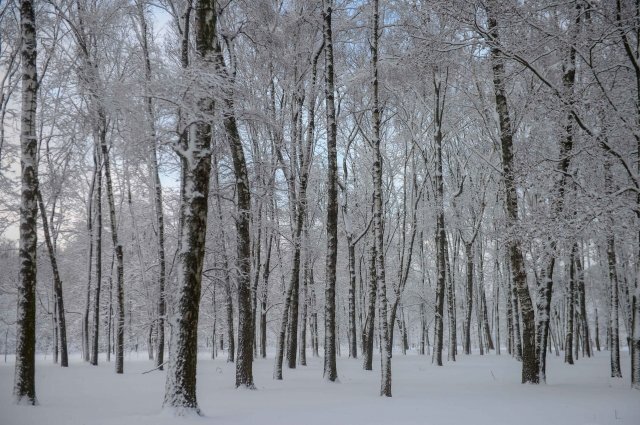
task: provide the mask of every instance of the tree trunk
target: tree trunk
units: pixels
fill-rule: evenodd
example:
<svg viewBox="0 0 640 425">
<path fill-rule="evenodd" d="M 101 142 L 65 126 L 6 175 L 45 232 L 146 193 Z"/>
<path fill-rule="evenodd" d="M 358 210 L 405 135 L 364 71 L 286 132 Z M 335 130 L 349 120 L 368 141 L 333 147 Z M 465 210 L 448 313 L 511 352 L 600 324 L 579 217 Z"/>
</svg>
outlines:
<svg viewBox="0 0 640 425">
<path fill-rule="evenodd" d="M 96 174 L 100 171 L 94 159 L 94 168 L 88 199 L 87 230 L 87 234 L 89 242 L 88 257 L 88 266 L 87 283 L 85 303 L 85 308 L 83 314 L 82 338 L 83 356 L 84 361 L 90 362 L 89 321 L 91 302 L 91 284 L 94 242 L 93 237 L 93 206 L 94 190 L 96 179 Z"/>
<path fill-rule="evenodd" d="M 436 365 L 443 366 L 442 358 L 444 331 L 444 301 L 447 276 L 446 258 L 447 256 L 446 237 L 444 217 L 444 196 L 442 146 L 442 133 L 440 117 L 443 115 L 440 109 L 441 102 L 440 97 L 441 83 L 435 79 L 434 74 L 435 104 L 437 111 L 435 117 L 436 129 L 434 138 L 435 142 L 435 162 L 436 170 L 435 175 L 436 231 L 436 276 L 437 274 L 436 286 L 434 340 L 433 354 L 435 359 Z"/>
<path fill-rule="evenodd" d="M 238 342 L 236 362 L 236 387 L 254 388 L 252 367 L 253 363 L 253 345 L 254 337 L 251 294 L 251 239 L 250 235 L 251 207 L 249 180 L 244 152 L 234 110 L 233 93 L 233 79 L 227 70 L 221 46 L 214 30 L 211 34 L 215 55 L 216 70 L 228 84 L 224 91 L 223 108 L 223 122 L 232 157 L 235 179 L 235 184 L 237 201 L 236 206 L 236 231 L 237 235 L 236 250 L 236 261 L 238 297 Z"/>
<path fill-rule="evenodd" d="M 264 267 L 261 303 L 260 328 L 260 355 L 262 358 L 266 358 L 266 353 L 267 337 L 266 333 L 267 327 L 267 312 L 268 290 L 268 284 L 270 273 L 270 264 L 273 241 L 273 235 L 270 233 L 267 245 L 267 250 Z"/>
<path fill-rule="evenodd" d="M 574 328 L 575 306 L 575 258 L 577 245 L 574 244 L 571 253 L 569 263 L 570 270 L 569 277 L 568 300 L 567 305 L 568 309 L 567 314 L 567 324 L 565 340 L 565 357 L 564 361 L 569 364 L 574 364 L 573 351 Z"/>
<path fill-rule="evenodd" d="M 234 317 L 231 279 L 227 254 L 226 237 L 225 230 L 224 217 L 221 205 L 222 198 L 220 195 L 220 185 L 218 172 L 219 168 L 217 154 L 212 154 L 213 164 L 213 189 L 215 193 L 218 224 L 218 233 L 217 237 L 220 251 L 220 260 L 222 264 L 222 272 L 224 276 L 225 306 L 227 330 L 228 349 L 227 352 L 227 362 L 234 362 L 235 357 Z"/>
<path fill-rule="evenodd" d="M 59 335 L 60 363 L 61 367 L 68 367 L 68 357 L 66 331 L 66 325 L 64 305 L 63 299 L 62 284 L 58 269 L 56 256 L 51 236 L 46 212 L 40 191 L 37 188 L 36 193 L 41 215 L 43 227 L 43 231 L 53 275 L 54 285 L 56 319 L 57 331 Z"/>
<path fill-rule="evenodd" d="M 376 250 L 376 271 L 379 307 L 381 358 L 381 379 L 380 396 L 392 397 L 391 386 L 391 363 L 392 339 L 389 328 L 394 326 L 394 318 L 388 319 L 388 304 L 386 286 L 385 253 L 384 238 L 384 227 L 382 182 L 383 172 L 382 156 L 380 147 L 381 143 L 380 138 L 381 114 L 379 106 L 378 57 L 379 22 L 379 0 L 373 0 L 373 31 L 371 47 L 373 76 L 373 109 L 372 114 L 373 130 L 372 145 L 374 150 L 373 167 L 373 214 L 374 234 Z"/>
<path fill-rule="evenodd" d="M 115 251 L 116 265 L 116 301 L 117 311 L 116 330 L 115 334 L 116 338 L 115 346 L 116 354 L 116 362 L 115 367 L 116 373 L 123 374 L 124 342 L 124 322 L 125 318 L 124 305 L 124 284 L 123 280 L 124 276 L 123 247 L 119 244 L 118 235 L 118 228 L 116 220 L 116 211 L 110 167 L 109 152 L 106 141 L 106 131 L 102 130 L 100 142 L 101 142 L 102 156 L 105 174 L 108 204 L 109 208 L 111 233 L 113 246 Z"/>
<path fill-rule="evenodd" d="M 162 190 L 157 154 L 157 137 L 155 125 L 155 117 L 153 101 L 150 92 L 149 85 L 152 81 L 150 56 L 148 44 L 148 30 L 143 1 L 137 0 L 137 7 L 141 30 L 141 41 L 145 67 L 145 103 L 149 127 L 150 153 L 150 170 L 154 187 L 153 193 L 154 197 L 155 219 L 157 227 L 157 254 L 159 270 L 158 281 L 157 320 L 155 324 L 157 339 L 156 343 L 157 351 L 155 366 L 159 370 L 163 370 L 165 339 L 165 331 L 164 333 L 166 309 L 165 292 L 166 270 L 165 250 L 164 241 L 164 220 Z"/>
<path fill-rule="evenodd" d="M 332 32 L 332 0 L 323 0 L 323 26 L 325 49 L 325 87 L 327 142 L 327 157 L 328 161 L 327 174 L 327 217 L 326 221 L 327 237 L 327 248 L 325 272 L 325 332 L 324 355 L 324 378 L 329 381 L 336 381 L 338 377 L 336 364 L 336 272 L 338 241 L 337 237 L 338 217 L 337 186 L 337 137 L 336 114 L 334 100 L 334 66 Z"/>
<path fill-rule="evenodd" d="M 163 407 L 173 409 L 176 415 L 200 414 L 196 396 L 196 373 L 198 342 L 197 333 L 202 272 L 207 222 L 209 184 L 211 165 L 211 141 L 212 131 L 211 124 L 207 120 L 194 123 L 185 145 L 177 147 L 181 153 L 182 180 L 181 185 L 180 231 L 175 306 L 175 312 L 171 324 L 171 334 L 169 360 Z M 216 18 L 213 0 L 199 0 L 196 4 L 195 28 L 197 57 L 200 65 L 210 64 L 213 51 L 212 41 L 216 30 Z M 209 115 L 213 112 L 213 101 L 202 93 L 198 93 L 198 102 L 202 114 Z"/>
<path fill-rule="evenodd" d="M 96 281 L 93 302 L 94 300 L 93 321 L 92 344 L 91 358 L 90 363 L 95 366 L 98 366 L 99 342 L 100 303 L 100 296 L 102 280 L 102 184 L 102 166 L 101 151 L 96 142 L 95 151 L 95 157 L 94 162 L 97 170 L 96 177 L 95 217 L 96 236 L 95 247 L 96 245 L 95 260 L 95 265 Z"/>
<path fill-rule="evenodd" d="M 505 72 L 503 58 L 499 49 L 500 39 L 497 22 L 492 9 L 488 7 L 488 27 L 492 40 L 490 55 L 493 74 L 496 108 L 499 118 L 503 174 L 505 189 L 507 217 L 510 236 L 508 243 L 509 256 L 512 270 L 514 285 L 517 292 L 521 311 L 523 328 L 522 335 L 522 383 L 539 383 L 539 370 L 536 349 L 535 317 L 533 305 L 527 283 L 523 254 L 519 241 L 512 233 L 518 221 L 518 198 L 513 167 L 513 133 L 506 95 L 505 81 Z"/>
<path fill-rule="evenodd" d="M 471 354 L 471 324 L 473 300 L 473 270 L 474 266 L 473 261 L 473 253 L 472 244 L 468 243 L 465 243 L 466 267 L 466 300 L 465 319 L 464 342 L 464 352 L 467 356 Z M 476 304 L 476 310 L 478 307 Z"/>
<path fill-rule="evenodd" d="M 14 403 L 36 405 L 35 380 L 36 305 L 36 290 L 37 214 L 37 156 L 36 119 L 37 98 L 36 39 L 36 28 L 34 8 L 31 0 L 20 0 L 20 22 L 22 45 L 21 49 L 22 69 L 21 132 L 20 136 L 21 154 L 21 183 L 20 236 L 19 250 L 20 266 L 17 302 L 15 377 L 13 391 Z"/>
<path fill-rule="evenodd" d="M 366 316 L 365 324 L 362 337 L 363 339 L 363 366 L 364 370 L 372 370 L 372 366 L 374 345 L 374 335 L 377 287 L 376 256 L 376 251 L 375 244 L 372 244 L 370 248 L 369 263 L 369 286 L 368 309 Z"/>
</svg>

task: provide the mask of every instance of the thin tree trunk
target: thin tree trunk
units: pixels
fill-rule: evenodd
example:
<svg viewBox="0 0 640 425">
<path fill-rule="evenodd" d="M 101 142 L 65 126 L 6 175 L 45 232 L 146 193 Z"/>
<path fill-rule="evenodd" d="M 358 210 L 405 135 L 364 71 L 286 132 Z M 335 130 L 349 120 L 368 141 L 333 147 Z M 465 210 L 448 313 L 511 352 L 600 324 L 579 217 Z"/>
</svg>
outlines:
<svg viewBox="0 0 640 425">
<path fill-rule="evenodd" d="M 60 277 L 54 248 L 50 232 L 45 208 L 40 191 L 37 188 L 36 193 L 41 215 L 44 235 L 52 271 L 54 283 L 55 309 L 56 313 L 56 324 L 59 335 L 60 363 L 61 367 L 68 367 L 68 357 L 66 331 L 66 325 L 62 286 L 62 282 Z"/>
<path fill-rule="evenodd" d="M 227 70 L 221 46 L 214 30 L 211 34 L 214 49 L 216 70 L 228 84 L 224 91 L 223 108 L 223 122 L 231 154 L 235 177 L 236 201 L 236 231 L 237 235 L 236 250 L 236 255 L 238 314 L 238 342 L 236 362 L 236 387 L 255 388 L 253 381 L 253 345 L 254 337 L 251 294 L 251 238 L 250 234 L 251 212 L 251 204 L 248 172 L 244 152 L 235 114 L 233 98 L 233 79 Z"/>
<path fill-rule="evenodd" d="M 164 239 L 164 220 L 162 191 L 157 154 L 157 137 L 155 125 L 155 117 L 153 100 L 150 94 L 148 85 L 152 82 L 152 74 L 148 41 L 148 30 L 143 1 L 137 0 L 137 4 L 141 30 L 141 41 L 145 65 L 145 100 L 147 116 L 149 127 L 149 138 L 151 143 L 150 156 L 150 166 L 154 189 L 153 193 L 154 197 L 155 219 L 157 227 L 157 254 L 159 270 L 158 281 L 157 320 L 155 324 L 157 339 L 157 352 L 155 365 L 158 370 L 163 370 L 164 358 L 165 335 L 164 328 L 166 309 L 165 293 L 166 267 Z"/>
<path fill-rule="evenodd" d="M 368 307 L 363 334 L 363 366 L 364 370 L 372 370 L 373 353 L 374 345 L 374 335 L 377 287 L 377 274 L 375 265 L 376 255 L 376 250 L 375 245 L 373 242 L 370 248 L 369 263 L 369 288 Z"/>
<path fill-rule="evenodd" d="M 569 309 L 567 313 L 568 317 L 565 340 L 565 357 L 564 361 L 569 364 L 574 364 L 573 351 L 575 304 L 575 258 L 577 245 L 574 244 L 571 253 L 569 263 L 570 271 L 569 276 L 568 301 L 567 305 Z"/>
<path fill-rule="evenodd" d="M 227 253 L 226 238 L 224 221 L 224 217 L 221 205 L 222 198 L 220 194 L 220 185 L 218 172 L 219 168 L 217 154 L 212 154 L 213 166 L 213 190 L 215 194 L 216 202 L 216 208 L 218 223 L 218 240 L 220 252 L 220 259 L 222 263 L 222 271 L 224 275 L 225 307 L 226 314 L 227 332 L 228 347 L 227 354 L 227 362 L 234 362 L 235 350 L 234 321 L 233 300 L 232 295 L 231 278 L 229 268 L 229 263 Z"/>
<path fill-rule="evenodd" d="M 116 211 L 110 167 L 109 152 L 106 141 L 106 130 L 100 132 L 101 138 L 100 138 L 105 175 L 110 221 L 111 234 L 116 260 L 116 311 L 117 315 L 115 336 L 116 335 L 115 347 L 116 353 L 116 362 L 115 367 L 116 373 L 123 374 L 124 344 L 124 322 L 125 318 L 124 305 L 124 270 L 123 247 L 119 244 L 118 235 L 118 228 L 116 220 Z"/>
<path fill-rule="evenodd" d="M 95 158 L 94 162 L 97 169 L 96 180 L 95 218 L 96 236 L 95 247 L 96 245 L 95 260 L 95 265 L 96 281 L 93 302 L 94 300 L 92 343 L 92 350 L 90 363 L 96 367 L 98 364 L 98 360 L 100 308 L 100 296 L 102 280 L 102 164 L 100 148 L 96 145 L 94 154 Z"/>
<path fill-rule="evenodd" d="M 87 232 L 89 242 L 88 257 L 88 264 L 87 285 L 85 303 L 85 308 L 83 314 L 82 338 L 83 350 L 83 361 L 90 362 L 89 335 L 89 322 L 91 299 L 91 289 L 93 254 L 94 245 L 93 234 L 93 206 L 94 190 L 96 179 L 96 174 L 100 171 L 96 163 L 95 165 L 95 156 L 94 159 L 94 167 L 90 189 L 88 197 Z"/>
<path fill-rule="evenodd" d="M 260 354 L 262 358 L 266 358 L 266 353 L 267 337 L 266 333 L 267 327 L 267 312 L 268 290 L 268 284 L 270 273 L 270 265 L 273 240 L 273 236 L 271 233 L 267 245 L 267 251 L 264 265 L 261 303 L 260 328 Z"/>
<path fill-rule="evenodd" d="M 464 352 L 467 356 L 471 354 L 471 324 L 473 300 L 473 270 L 474 266 L 473 259 L 473 253 L 472 244 L 468 243 L 465 243 L 466 267 L 466 301 L 465 318 L 464 341 Z M 476 310 L 478 307 L 476 304 Z"/>
</svg>

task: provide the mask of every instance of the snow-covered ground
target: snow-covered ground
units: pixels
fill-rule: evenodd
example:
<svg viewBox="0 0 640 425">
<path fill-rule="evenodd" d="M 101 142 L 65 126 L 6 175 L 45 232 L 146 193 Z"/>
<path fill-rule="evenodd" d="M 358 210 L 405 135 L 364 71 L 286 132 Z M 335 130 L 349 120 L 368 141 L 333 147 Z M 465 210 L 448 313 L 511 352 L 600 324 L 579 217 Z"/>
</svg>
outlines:
<svg viewBox="0 0 640 425">
<path fill-rule="evenodd" d="M 310 366 L 284 370 L 284 381 L 272 380 L 273 358 L 254 362 L 255 391 L 234 389 L 234 366 L 223 359 L 211 360 L 204 353 L 198 364 L 198 400 L 205 417 L 188 419 L 187 423 L 216 424 L 294 424 L 298 425 L 369 424 L 464 424 L 481 425 L 486 424 L 633 425 L 640 425 L 640 392 L 629 389 L 629 353 L 622 353 L 624 379 L 609 379 L 608 352 L 600 352 L 595 358 L 578 360 L 574 366 L 563 365 L 561 357 L 549 356 L 548 384 L 536 386 L 520 384 L 520 364 L 507 355 L 459 356 L 458 362 L 448 362 L 442 368 L 432 365 L 430 356 L 393 354 L 393 399 L 379 398 L 379 370 L 368 372 L 362 370 L 361 361 L 338 358 L 339 383 L 329 383 L 322 380 L 322 359 L 309 358 Z M 146 425 L 166 425 L 185 422 L 161 412 L 165 378 L 164 372 L 141 373 L 153 367 L 144 354 L 132 354 L 125 363 L 125 375 L 119 376 L 113 372 L 113 365 L 103 361 L 99 367 L 93 367 L 74 357 L 69 369 L 63 369 L 44 359 L 38 361 L 36 387 L 40 405 L 36 408 L 12 405 L 13 364 L 0 362 L 0 425 L 73 425 L 77 424 Z"/>
</svg>

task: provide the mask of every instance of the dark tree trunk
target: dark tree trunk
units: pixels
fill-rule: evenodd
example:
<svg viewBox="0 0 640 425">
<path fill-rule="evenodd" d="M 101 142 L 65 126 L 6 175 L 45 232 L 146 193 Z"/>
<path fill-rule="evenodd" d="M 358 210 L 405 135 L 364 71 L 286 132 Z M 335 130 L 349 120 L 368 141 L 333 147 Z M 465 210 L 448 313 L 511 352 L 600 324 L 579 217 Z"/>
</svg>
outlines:
<svg viewBox="0 0 640 425">
<path fill-rule="evenodd" d="M 94 242 L 93 237 L 93 205 L 94 191 L 96 179 L 96 174 L 99 170 L 94 158 L 94 169 L 88 198 L 87 229 L 87 233 L 89 242 L 88 257 L 88 267 L 87 283 L 85 303 L 85 308 L 83 314 L 82 338 L 83 348 L 83 361 L 90 362 L 89 324 L 89 320 L 91 305 L 91 285 Z"/>
<path fill-rule="evenodd" d="M 116 330 L 115 334 L 116 338 L 115 344 L 116 358 L 115 369 L 118 374 L 123 374 L 124 344 L 124 323 L 125 319 L 124 304 L 124 270 L 123 247 L 119 244 L 118 235 L 118 228 L 116 220 L 116 211 L 110 167 L 109 152 L 106 142 L 106 133 L 103 129 L 101 133 L 101 142 L 102 156 L 106 182 L 108 206 L 109 206 L 110 224 L 113 247 L 114 247 L 116 262 L 116 303 L 117 309 Z"/>
<path fill-rule="evenodd" d="M 97 170 L 96 177 L 96 192 L 95 205 L 94 209 L 95 215 L 96 238 L 95 243 L 95 288 L 93 302 L 94 300 L 91 358 L 90 363 L 95 366 L 98 366 L 99 343 L 100 302 L 100 296 L 102 280 L 102 167 L 101 152 L 99 147 L 96 143 L 95 150 L 95 156 L 94 163 Z"/>
<path fill-rule="evenodd" d="M 376 254 L 375 244 L 371 245 L 369 259 L 369 285 L 368 308 L 362 337 L 363 339 L 363 366 L 364 370 L 372 370 L 372 366 L 374 345 L 374 336 L 376 303 L 377 285 L 377 276 L 375 264 Z"/>
<path fill-rule="evenodd" d="M 238 297 L 238 342 L 236 362 L 236 387 L 254 388 L 253 377 L 253 348 L 254 336 L 252 312 L 251 275 L 251 239 L 250 234 L 251 212 L 251 205 L 249 179 L 244 152 L 235 114 L 233 98 L 233 78 L 228 71 L 216 32 L 212 31 L 211 36 L 215 54 L 216 69 L 220 75 L 228 84 L 224 91 L 223 108 L 223 122 L 231 154 L 235 177 L 236 201 L 236 241 L 236 261 Z"/>
<path fill-rule="evenodd" d="M 503 174 L 505 190 L 505 201 L 509 231 L 512 233 L 518 221 L 518 204 L 517 191 L 514 174 L 513 147 L 513 133 L 506 95 L 505 80 L 505 72 L 502 54 L 499 48 L 500 44 L 500 37 L 497 22 L 492 8 L 487 8 L 488 27 L 491 40 L 490 55 L 493 74 L 496 108 L 499 119 Z M 515 289 L 517 293 L 522 316 L 523 329 L 522 334 L 522 383 L 539 383 L 539 371 L 536 348 L 535 313 L 528 287 L 523 255 L 520 243 L 515 235 L 509 234 L 508 248 Z"/>
<path fill-rule="evenodd" d="M 337 137 L 336 114 L 334 100 L 334 66 L 332 32 L 332 0 L 323 0 L 323 26 L 325 49 L 325 82 L 327 145 L 328 164 L 327 169 L 327 217 L 326 221 L 327 237 L 327 248 L 325 274 L 325 332 L 324 355 L 324 378 L 329 381 L 336 381 L 338 377 L 336 363 L 336 269 L 338 241 L 337 237 L 338 219 L 337 184 Z"/>
<path fill-rule="evenodd" d="M 586 298 L 584 276 L 584 271 L 580 255 L 575 255 L 576 280 L 578 295 L 579 313 L 582 342 L 584 355 L 590 358 L 593 354 L 592 351 L 588 321 L 586 306 Z M 577 244 L 574 248 L 578 253 Z"/>
<path fill-rule="evenodd" d="M 573 352 L 575 305 L 575 258 L 577 245 L 574 244 L 570 257 L 570 261 L 569 285 L 567 297 L 568 297 L 567 304 L 568 309 L 567 314 L 567 323 L 565 341 L 565 357 L 564 361 L 569 364 L 574 364 Z"/>
<path fill-rule="evenodd" d="M 52 240 L 45 208 L 40 191 L 37 189 L 36 193 L 41 215 L 44 235 L 52 271 L 54 283 L 55 305 L 55 310 L 56 326 L 59 339 L 60 361 L 61 367 L 68 367 L 68 357 L 66 331 L 66 323 L 61 279 L 59 274 L 54 246 Z"/>
<path fill-rule="evenodd" d="M 266 333 L 267 327 L 267 312 L 268 290 L 268 285 L 270 273 L 270 264 L 273 241 L 273 235 L 270 234 L 267 246 L 267 250 L 264 267 L 261 299 L 260 330 L 260 355 L 262 358 L 266 358 L 266 353 L 267 337 Z"/>
<path fill-rule="evenodd" d="M 466 301 L 465 318 L 464 341 L 464 352 L 467 356 L 471 354 L 471 324 L 473 300 L 473 270 L 474 266 L 473 261 L 473 251 L 471 243 L 465 243 L 466 267 Z M 476 310 L 478 307 L 476 304 Z"/>
<path fill-rule="evenodd" d="M 229 262 L 227 254 L 226 236 L 223 211 L 221 206 L 222 198 L 220 194 L 220 185 L 218 172 L 219 168 L 217 154 L 212 154 L 213 168 L 212 178 L 216 201 L 216 210 L 218 222 L 217 237 L 220 252 L 219 256 L 221 261 L 224 286 L 227 337 L 228 343 L 227 358 L 227 362 L 234 362 L 235 356 L 234 316 L 231 278 L 230 273 Z"/>
</svg>

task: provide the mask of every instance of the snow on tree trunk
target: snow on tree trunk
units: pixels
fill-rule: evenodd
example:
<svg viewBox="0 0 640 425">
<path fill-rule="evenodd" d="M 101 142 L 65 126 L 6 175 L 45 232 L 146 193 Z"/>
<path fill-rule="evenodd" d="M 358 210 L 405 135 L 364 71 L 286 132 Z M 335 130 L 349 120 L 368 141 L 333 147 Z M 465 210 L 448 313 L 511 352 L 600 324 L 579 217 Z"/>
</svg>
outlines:
<svg viewBox="0 0 640 425">
<path fill-rule="evenodd" d="M 176 295 L 174 307 L 174 314 L 170 321 L 171 333 L 169 356 L 163 407 L 178 415 L 200 414 L 196 396 L 196 374 L 198 343 L 197 333 L 206 230 L 207 224 L 209 183 L 211 167 L 211 145 L 212 129 L 209 120 L 204 120 L 190 125 L 188 138 L 184 141 L 186 145 L 178 146 L 181 157 L 182 180 L 181 185 L 180 232 L 177 271 Z M 215 7 L 213 0 L 198 0 L 195 7 L 195 26 L 197 59 L 194 64 L 203 70 L 212 61 L 213 45 L 212 41 L 216 30 L 216 20 Z M 213 113 L 213 102 L 204 91 L 197 94 L 201 113 L 206 116 Z"/>
<path fill-rule="evenodd" d="M 35 388 L 36 272 L 37 230 L 37 154 L 36 121 L 37 94 L 36 43 L 36 28 L 34 6 L 32 0 L 20 0 L 20 23 L 22 43 L 21 52 L 22 68 L 21 130 L 20 135 L 21 157 L 21 180 L 20 235 L 19 249 L 20 265 L 18 292 L 17 296 L 16 345 L 15 377 L 13 390 L 14 402 L 18 404 L 37 405 Z"/>
<path fill-rule="evenodd" d="M 437 126 L 434 137 L 435 145 L 435 186 L 436 230 L 436 274 L 434 342 L 433 352 L 435 361 L 437 366 L 443 366 L 442 353 L 444 345 L 443 341 L 444 337 L 444 305 L 445 291 L 447 276 L 447 268 L 446 264 L 448 253 L 447 253 L 445 225 L 444 218 L 444 194 L 442 158 L 442 138 L 441 123 L 439 119 L 442 115 L 440 109 L 441 102 L 440 98 L 441 82 L 436 80 L 434 75 L 435 105 L 437 110 L 436 117 Z"/>
<path fill-rule="evenodd" d="M 325 273 L 325 332 L 324 355 L 324 378 L 329 381 L 336 381 L 338 378 L 336 364 L 336 269 L 338 241 L 337 237 L 338 219 L 337 184 L 337 137 L 336 114 L 334 100 L 334 66 L 332 32 L 332 0 L 323 0 L 323 27 L 325 47 L 325 82 L 327 145 L 327 217 L 326 221 L 327 237 L 327 247 Z"/>
</svg>

